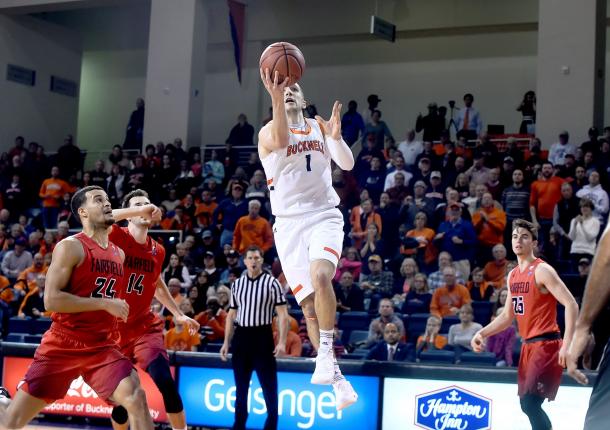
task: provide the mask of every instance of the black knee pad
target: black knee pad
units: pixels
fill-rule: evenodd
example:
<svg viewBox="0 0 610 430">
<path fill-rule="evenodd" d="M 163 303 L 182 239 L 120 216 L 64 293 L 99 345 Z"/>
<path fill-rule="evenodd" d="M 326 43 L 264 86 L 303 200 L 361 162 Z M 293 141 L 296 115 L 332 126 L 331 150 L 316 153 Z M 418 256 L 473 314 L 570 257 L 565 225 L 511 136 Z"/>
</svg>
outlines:
<svg viewBox="0 0 610 430">
<path fill-rule="evenodd" d="M 126 409 L 122 406 L 119 405 L 114 407 L 111 414 L 112 420 L 121 425 L 126 424 L 128 420 L 128 413 Z"/>
<path fill-rule="evenodd" d="M 183 404 L 174 380 L 171 374 L 168 361 L 161 354 L 150 363 L 147 369 L 147 371 L 157 386 L 163 397 L 165 408 L 167 413 L 178 413 L 183 411 Z"/>
</svg>

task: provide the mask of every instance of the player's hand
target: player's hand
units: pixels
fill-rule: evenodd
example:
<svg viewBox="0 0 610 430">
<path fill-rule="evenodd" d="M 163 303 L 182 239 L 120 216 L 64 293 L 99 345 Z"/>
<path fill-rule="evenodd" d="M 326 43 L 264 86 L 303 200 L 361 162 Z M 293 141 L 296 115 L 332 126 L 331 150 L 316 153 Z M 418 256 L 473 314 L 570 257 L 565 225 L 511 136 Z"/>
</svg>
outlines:
<svg viewBox="0 0 610 430">
<path fill-rule="evenodd" d="M 482 335 L 478 331 L 471 340 L 471 344 L 473 351 L 479 353 L 479 352 L 483 352 L 485 349 L 485 340 Z"/>
<path fill-rule="evenodd" d="M 156 205 L 152 204 L 148 204 L 141 207 L 143 212 L 142 215 L 143 218 L 149 219 L 152 221 L 157 222 L 161 220 L 162 213 L 161 211 Z"/>
<path fill-rule="evenodd" d="M 568 348 L 566 343 L 563 343 L 558 354 L 558 362 L 561 367 L 562 365 L 562 368 L 566 368 L 567 359 L 568 355 Z"/>
<path fill-rule="evenodd" d="M 268 68 L 264 69 L 260 69 L 261 79 L 266 89 L 271 96 L 272 100 L 277 99 L 284 100 L 284 90 L 286 86 L 288 86 L 289 81 L 289 77 L 286 77 L 283 82 L 278 82 L 279 78 L 279 72 L 275 70 L 275 73 L 273 77 L 270 76 L 270 72 Z"/>
<path fill-rule="evenodd" d="M 229 345 L 226 343 L 224 343 L 219 352 L 220 352 L 220 357 L 222 361 L 227 361 L 228 359 L 227 357 L 229 349 Z"/>
<path fill-rule="evenodd" d="M 185 325 L 188 329 L 188 331 L 190 335 L 194 335 L 199 331 L 200 325 L 197 321 L 185 315 L 181 315 L 176 317 L 176 321 L 181 323 Z"/>
<path fill-rule="evenodd" d="M 335 140 L 341 140 L 341 121 L 340 114 L 342 105 L 339 101 L 335 101 L 332 110 L 331 116 L 328 122 L 318 115 L 317 114 L 315 118 L 323 132 Z"/>
<path fill-rule="evenodd" d="M 573 337 L 567 357 L 567 363 L 568 374 L 579 383 L 584 385 L 588 384 L 588 379 L 585 374 L 578 369 L 578 360 L 585 352 L 592 341 L 592 336 L 589 329 L 585 328 L 579 328 L 577 327 Z"/>
<path fill-rule="evenodd" d="M 277 344 L 274 350 L 274 356 L 277 357 L 282 357 L 287 355 L 286 353 L 285 344 L 282 344 L 281 342 Z"/>
<path fill-rule="evenodd" d="M 129 305 L 125 300 L 121 299 L 106 299 L 105 306 L 105 310 L 109 313 L 122 321 L 126 322 L 128 317 L 129 311 Z"/>
</svg>

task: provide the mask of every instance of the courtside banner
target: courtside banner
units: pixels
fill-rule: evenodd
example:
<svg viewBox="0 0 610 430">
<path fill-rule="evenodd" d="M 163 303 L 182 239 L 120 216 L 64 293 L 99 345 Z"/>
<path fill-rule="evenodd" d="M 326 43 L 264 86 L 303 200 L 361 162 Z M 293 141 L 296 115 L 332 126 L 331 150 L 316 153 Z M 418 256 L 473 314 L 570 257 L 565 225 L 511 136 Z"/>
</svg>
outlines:
<svg viewBox="0 0 610 430">
<path fill-rule="evenodd" d="M 454 429 L 465 430 L 530 430 L 531 426 L 527 417 L 521 410 L 516 384 L 422 379 L 385 378 L 384 382 L 382 430 L 411 429 L 446 430 Z M 592 387 L 560 386 L 555 402 L 544 402 L 543 408 L 550 417 L 554 430 L 567 430 L 582 429 Z"/>
<path fill-rule="evenodd" d="M 96 393 L 80 377 L 73 381 L 65 397 L 46 407 L 42 412 L 48 414 L 71 415 L 91 417 L 103 417 L 110 418 L 112 407 L 98 397 Z M 7 388 L 11 395 L 14 396 L 18 385 L 21 381 L 33 359 L 29 358 L 4 357 L 3 372 L 3 386 Z M 147 373 L 138 368 L 138 373 L 142 386 L 145 391 L 150 412 L 154 422 L 167 422 L 167 418 L 162 397 L 155 384 Z M 174 375 L 173 366 L 171 370 Z"/>
<path fill-rule="evenodd" d="M 335 407 L 335 398 L 331 386 L 314 385 L 310 383 L 311 375 L 306 373 L 278 372 L 279 429 L 312 429 L 321 430 L 330 429 L 369 430 L 377 428 L 379 394 L 379 378 L 373 377 L 348 375 L 348 379 L 359 396 L 357 403 L 342 411 L 337 411 Z M 179 389 L 187 415 L 188 424 L 215 427 L 229 428 L 233 425 L 235 406 L 235 387 L 232 369 L 180 367 Z M 262 390 L 254 373 L 250 386 L 248 408 L 249 413 L 247 428 L 262 429 L 267 414 Z"/>
</svg>

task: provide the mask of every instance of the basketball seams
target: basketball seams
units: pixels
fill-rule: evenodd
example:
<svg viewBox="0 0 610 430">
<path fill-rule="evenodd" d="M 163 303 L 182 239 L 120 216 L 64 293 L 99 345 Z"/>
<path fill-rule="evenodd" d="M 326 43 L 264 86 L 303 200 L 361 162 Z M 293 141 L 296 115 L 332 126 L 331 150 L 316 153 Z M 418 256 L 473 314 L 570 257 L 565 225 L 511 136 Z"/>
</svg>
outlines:
<svg viewBox="0 0 610 430">
<path fill-rule="evenodd" d="M 278 72 L 278 80 L 283 81 L 287 76 L 289 79 L 289 86 L 299 81 L 304 72 L 305 66 L 305 60 L 302 53 L 298 48 L 291 44 L 286 42 L 277 42 L 268 46 L 263 52 L 259 61 L 259 67 L 262 69 L 269 69 L 271 80 Z M 280 59 L 284 57 L 283 63 Z"/>
<path fill-rule="evenodd" d="M 287 54 L 286 57 L 291 57 L 295 60 L 294 62 L 299 68 L 301 76 L 303 73 L 303 72 L 302 68 L 301 63 L 297 57 L 295 55 L 291 54 Z"/>
</svg>

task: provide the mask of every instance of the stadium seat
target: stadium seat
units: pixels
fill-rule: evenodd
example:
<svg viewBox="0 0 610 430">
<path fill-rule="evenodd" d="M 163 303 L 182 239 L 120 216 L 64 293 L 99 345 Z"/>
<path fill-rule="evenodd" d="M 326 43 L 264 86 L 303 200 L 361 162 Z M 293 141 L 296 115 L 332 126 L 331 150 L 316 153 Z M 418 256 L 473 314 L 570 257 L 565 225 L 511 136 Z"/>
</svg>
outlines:
<svg viewBox="0 0 610 430">
<path fill-rule="evenodd" d="M 368 331 L 366 330 L 352 330 L 349 336 L 348 343 L 352 344 L 361 342 L 365 341 L 368 337 Z"/>
<path fill-rule="evenodd" d="M 367 330 L 369 325 L 370 319 L 368 312 L 359 312 L 353 311 L 351 312 L 345 312 L 340 315 L 339 322 L 339 328 L 345 331 L 348 330 Z"/>
<path fill-rule="evenodd" d="M 24 336 L 23 342 L 28 343 L 36 344 L 40 344 L 42 339 L 42 335 L 40 334 L 29 334 Z"/>
<path fill-rule="evenodd" d="M 9 321 L 9 333 L 23 333 L 27 334 L 32 333 L 33 325 L 32 319 L 26 317 L 26 318 L 11 317 Z"/>
<path fill-rule="evenodd" d="M 447 316 L 442 319 L 442 324 L 441 326 L 440 333 L 448 333 L 450 325 L 459 324 L 460 322 L 459 317 L 455 316 Z M 424 332 L 422 331 L 423 332 L 419 334 L 421 334 Z M 424 328 L 425 330 L 425 325 Z"/>
<path fill-rule="evenodd" d="M 425 313 L 429 311 L 429 306 L 427 306 L 423 303 L 406 303 L 402 308 L 402 312 L 406 314 L 410 314 Z"/>
<path fill-rule="evenodd" d="M 495 366 L 497 361 L 494 353 L 488 352 L 474 353 L 476 352 L 465 352 L 460 355 L 460 364 L 469 365 Z"/>
<path fill-rule="evenodd" d="M 339 359 L 361 360 L 365 359 L 369 351 L 370 350 L 364 349 L 356 349 L 351 353 L 342 355 Z"/>
<path fill-rule="evenodd" d="M 453 351 L 438 350 L 436 351 L 425 351 L 420 353 L 419 358 L 422 363 L 435 364 L 453 364 L 455 360 L 455 355 Z"/>
<path fill-rule="evenodd" d="M 473 301 L 471 304 L 473 309 L 474 315 L 474 321 L 484 326 L 488 324 L 491 319 L 491 315 L 494 303 L 489 301 Z"/>
<path fill-rule="evenodd" d="M 303 313 L 301 309 L 299 308 L 295 309 L 290 309 L 289 314 L 291 316 L 296 319 L 297 322 L 300 323 L 302 318 L 303 318 Z"/>
<path fill-rule="evenodd" d="M 31 333 L 34 334 L 42 334 L 48 330 L 50 328 L 52 321 L 50 318 L 46 318 L 42 317 L 44 318 L 33 319 L 32 322 L 32 329 Z"/>
<path fill-rule="evenodd" d="M 12 342 L 23 343 L 24 341 L 24 336 L 26 336 L 26 334 L 22 333 L 10 333 L 7 335 L 6 342 Z"/>
<path fill-rule="evenodd" d="M 413 314 L 409 316 L 408 334 L 407 338 L 412 340 L 414 342 L 417 340 L 418 336 L 422 335 L 425 331 L 428 317 L 431 315 L 427 313 L 423 313 L 421 314 Z"/>
</svg>

